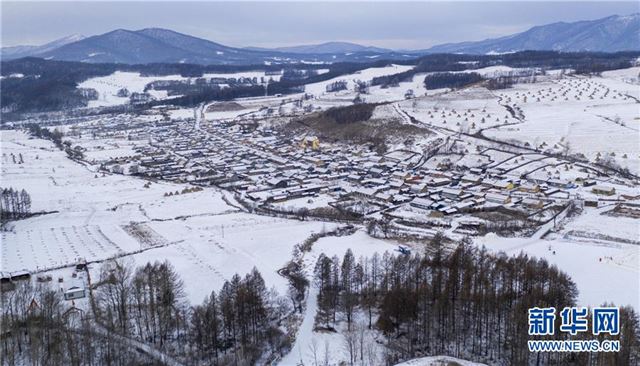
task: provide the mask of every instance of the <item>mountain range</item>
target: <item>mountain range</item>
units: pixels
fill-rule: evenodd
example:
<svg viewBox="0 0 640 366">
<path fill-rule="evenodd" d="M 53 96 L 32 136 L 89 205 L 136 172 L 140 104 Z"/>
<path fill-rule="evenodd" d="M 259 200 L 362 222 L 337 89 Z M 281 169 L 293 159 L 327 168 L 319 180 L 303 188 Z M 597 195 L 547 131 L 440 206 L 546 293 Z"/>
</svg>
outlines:
<svg viewBox="0 0 640 366">
<path fill-rule="evenodd" d="M 480 54 L 516 52 L 523 50 L 590 51 L 612 52 L 630 50 L 640 50 L 640 12 L 625 16 L 611 16 L 595 20 L 568 23 L 562 22 L 534 27 L 526 31 L 508 36 L 480 41 L 444 44 L 421 50 L 399 51 L 344 42 L 329 42 L 320 44 L 275 48 L 271 49 L 254 47 L 238 48 L 228 46 L 162 28 L 149 28 L 135 31 L 120 29 L 103 34 L 89 37 L 74 35 L 39 46 L 25 46 L 3 47 L 0 54 L 3 60 L 32 56 L 48 59 L 101 63 L 122 63 L 131 64 L 164 63 L 225 64 L 248 64 L 304 62 L 371 61 L 378 58 L 393 59 L 406 59 L 429 53 L 457 53 Z"/>
<path fill-rule="evenodd" d="M 2 59 L 12 59 L 29 56 L 36 56 L 56 49 L 64 45 L 82 40 L 87 37 L 81 35 L 73 35 L 58 39 L 40 46 L 25 45 L 21 46 L 2 47 L 1 52 Z"/>
<path fill-rule="evenodd" d="M 378 53 L 391 53 L 395 51 L 389 49 L 370 46 L 365 46 L 348 42 L 325 42 L 327 43 L 295 46 L 271 48 L 247 47 L 246 49 L 261 51 L 276 51 L 289 53 L 308 54 L 325 54 L 329 53 L 333 54 L 338 53 L 359 53 L 363 52 Z"/>
<path fill-rule="evenodd" d="M 425 50 L 431 53 L 458 53 L 481 54 L 514 52 L 524 50 L 551 50 L 568 52 L 573 51 L 587 51 L 610 52 L 633 50 L 640 50 L 640 12 L 625 16 L 611 16 L 595 20 L 574 22 L 570 23 L 560 22 L 534 27 L 524 32 L 508 36 L 481 41 L 444 44 Z"/>
</svg>

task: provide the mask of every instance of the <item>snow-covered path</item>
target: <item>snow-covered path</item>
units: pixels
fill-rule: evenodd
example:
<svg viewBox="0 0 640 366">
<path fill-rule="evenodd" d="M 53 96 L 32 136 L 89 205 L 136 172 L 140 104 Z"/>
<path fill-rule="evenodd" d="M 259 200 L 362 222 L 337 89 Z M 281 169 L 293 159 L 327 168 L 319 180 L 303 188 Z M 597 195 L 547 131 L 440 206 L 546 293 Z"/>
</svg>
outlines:
<svg viewBox="0 0 640 366">
<path fill-rule="evenodd" d="M 296 334 L 296 338 L 291 351 L 280 361 L 279 365 L 286 366 L 313 365 L 317 359 L 317 364 L 323 364 L 326 359 L 330 365 L 335 365 L 347 361 L 349 356 L 344 344 L 344 338 L 343 333 L 346 329 L 346 325 L 343 321 L 336 325 L 338 332 L 314 332 L 315 318 L 318 307 L 317 300 L 318 290 L 313 284 L 313 273 L 318 257 L 323 253 L 329 257 L 336 255 L 341 259 L 349 248 L 357 259 L 361 256 L 370 257 L 376 252 L 381 255 L 386 251 L 392 251 L 398 246 L 397 242 L 378 239 L 370 237 L 364 230 L 360 230 L 351 235 L 338 237 L 329 236 L 319 239 L 314 245 L 311 251 L 305 254 L 304 260 L 307 278 L 311 281 L 310 287 L 307 295 L 305 313 L 301 324 Z M 367 364 L 379 364 L 381 359 L 381 349 L 376 346 L 370 351 L 374 354 L 369 356 Z M 376 332 L 367 330 L 367 340 L 372 344 L 378 344 L 373 340 Z M 356 320 L 361 316 L 356 315 Z"/>
<path fill-rule="evenodd" d="M 135 352 L 140 352 L 144 353 L 163 364 L 169 366 L 182 366 L 182 363 L 181 363 L 172 357 L 148 344 L 129 338 L 108 330 L 97 323 L 94 323 L 92 328 L 96 334 L 103 336 L 111 340 L 114 340 L 124 346 L 129 348 Z"/>
<path fill-rule="evenodd" d="M 303 360 L 310 357 L 304 357 L 305 353 L 310 352 L 312 353 L 312 345 L 314 322 L 317 311 L 317 301 L 318 289 L 312 283 L 308 292 L 304 317 L 296 336 L 295 342 L 290 352 L 280 361 L 279 365 L 288 366 L 304 365 Z"/>
</svg>

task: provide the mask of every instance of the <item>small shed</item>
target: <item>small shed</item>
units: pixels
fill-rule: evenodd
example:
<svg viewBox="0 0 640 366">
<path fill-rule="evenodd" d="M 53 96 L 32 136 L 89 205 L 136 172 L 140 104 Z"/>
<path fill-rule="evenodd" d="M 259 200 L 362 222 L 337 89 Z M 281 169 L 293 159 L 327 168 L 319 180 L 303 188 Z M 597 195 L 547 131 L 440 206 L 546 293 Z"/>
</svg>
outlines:
<svg viewBox="0 0 640 366">
<path fill-rule="evenodd" d="M 614 187 L 600 185 L 596 185 L 592 187 L 592 193 L 601 195 L 605 195 L 609 196 L 614 195 L 616 191 Z"/>
<path fill-rule="evenodd" d="M 83 298 L 87 295 L 84 288 L 76 286 L 72 286 L 64 292 L 64 296 L 65 300 L 71 300 Z"/>
</svg>

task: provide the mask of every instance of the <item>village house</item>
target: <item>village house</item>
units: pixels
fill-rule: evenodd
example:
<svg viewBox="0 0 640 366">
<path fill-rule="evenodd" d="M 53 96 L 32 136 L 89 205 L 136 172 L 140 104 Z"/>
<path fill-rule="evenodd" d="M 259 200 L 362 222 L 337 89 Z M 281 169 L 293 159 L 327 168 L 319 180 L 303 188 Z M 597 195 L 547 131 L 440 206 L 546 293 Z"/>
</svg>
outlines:
<svg viewBox="0 0 640 366">
<path fill-rule="evenodd" d="M 410 202 L 410 206 L 415 207 L 420 209 L 429 210 L 431 209 L 433 204 L 434 204 L 434 201 L 424 198 L 415 198 Z"/>
<path fill-rule="evenodd" d="M 77 299 L 84 298 L 86 295 L 84 287 L 74 286 L 72 286 L 64 292 L 64 299 L 68 301 L 69 300 L 73 300 Z"/>
<path fill-rule="evenodd" d="M 501 204 L 507 204 L 511 202 L 511 198 L 509 196 L 501 194 L 495 193 L 487 193 L 484 198 L 485 198 L 486 202 L 496 203 Z"/>
<path fill-rule="evenodd" d="M 611 196 L 615 194 L 616 192 L 614 187 L 607 186 L 601 185 L 594 185 L 591 192 L 595 194 L 602 195 Z"/>
<path fill-rule="evenodd" d="M 521 204 L 525 207 L 532 209 L 537 209 L 535 210 L 542 209 L 544 206 L 544 201 L 540 200 L 541 199 L 529 198 L 523 198 L 521 202 Z"/>
<path fill-rule="evenodd" d="M 521 184 L 518 188 L 519 191 L 531 193 L 537 193 L 540 191 L 540 187 L 538 184 L 526 182 L 526 183 Z"/>
</svg>

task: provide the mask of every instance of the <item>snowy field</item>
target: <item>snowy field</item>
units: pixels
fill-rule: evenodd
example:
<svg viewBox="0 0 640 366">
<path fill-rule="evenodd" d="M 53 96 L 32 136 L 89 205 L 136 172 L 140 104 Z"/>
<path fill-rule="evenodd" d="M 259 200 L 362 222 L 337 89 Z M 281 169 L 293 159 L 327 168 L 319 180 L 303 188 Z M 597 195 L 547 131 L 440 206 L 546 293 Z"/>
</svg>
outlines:
<svg viewBox="0 0 640 366">
<path fill-rule="evenodd" d="M 632 240 L 638 240 L 639 228 L 637 220 L 626 218 L 618 218 L 600 215 L 603 210 L 587 209 L 584 214 L 566 224 L 559 234 L 547 240 L 538 238 L 505 238 L 490 234 L 476 239 L 476 243 L 497 252 L 504 252 L 508 255 L 517 255 L 522 252 L 535 257 L 544 258 L 549 262 L 568 274 L 576 284 L 579 291 L 578 305 L 587 306 L 598 306 L 606 302 L 612 302 L 619 306 L 630 305 L 640 310 L 640 245 L 616 241 L 615 237 Z M 601 238 L 603 234 L 615 238 Z M 579 235 L 569 234 L 578 231 Z"/>
<path fill-rule="evenodd" d="M 99 96 L 97 100 L 90 101 L 88 107 L 95 107 L 110 106 L 128 103 L 130 98 L 117 96 L 118 91 L 122 89 L 126 89 L 131 93 L 142 93 L 148 84 L 155 81 L 180 80 L 193 80 L 197 78 L 184 77 L 179 75 L 153 76 L 143 76 L 136 72 L 129 72 L 117 71 L 112 74 L 107 76 L 91 78 L 79 84 L 77 88 L 88 88 L 97 90 Z M 277 82 L 280 78 L 280 75 L 271 75 L 265 76 L 265 71 L 246 71 L 248 72 L 226 73 L 211 73 L 203 74 L 203 78 L 207 79 L 218 78 L 256 78 L 259 80 L 263 77 L 267 80 L 272 79 Z M 166 91 L 149 90 L 150 95 L 157 99 L 164 99 L 168 98 Z"/>
<path fill-rule="evenodd" d="M 405 65 L 389 65 L 389 66 L 374 68 L 370 68 L 359 71 L 355 73 L 341 76 L 325 81 L 309 84 L 305 86 L 305 92 L 312 94 L 317 97 L 327 94 L 336 94 L 334 93 L 327 93 L 326 88 L 329 84 L 339 81 L 347 81 L 347 90 L 352 91 L 355 85 L 355 81 L 358 80 L 365 82 L 370 82 L 375 77 L 399 73 L 410 70 L 413 66 Z"/>
<path fill-rule="evenodd" d="M 180 191 L 187 185 L 153 183 L 147 188 L 143 188 L 146 181 L 122 175 L 104 175 L 93 171 L 94 167 L 85 167 L 66 158 L 65 154 L 46 141 L 28 138 L 24 133 L 13 131 L 2 131 L 3 161 L 2 168 L 3 186 L 25 189 L 30 193 L 33 201 L 33 211 L 59 211 L 11 223 L 8 231 L 2 232 L 1 270 L 10 272 L 25 269 L 33 271 L 76 264 L 79 258 L 92 261 L 130 254 L 137 266 L 156 260 L 169 260 L 176 268 L 185 282 L 185 289 L 190 300 L 197 304 L 213 290 L 217 290 L 236 273 L 243 275 L 256 266 L 263 275 L 268 287 L 275 287 L 281 295 L 286 293 L 286 280 L 276 273 L 290 258 L 294 246 L 303 241 L 312 233 L 333 229 L 333 224 L 282 219 L 245 214 L 224 202 L 220 191 L 213 189 L 165 197 L 165 193 Z M 23 156 L 24 164 L 14 164 L 10 158 L 11 154 Z M 99 265 L 91 265 L 92 273 L 97 276 Z"/>
<path fill-rule="evenodd" d="M 485 364 L 476 363 L 452 357 L 446 356 L 433 356 L 429 357 L 419 358 L 400 363 L 395 366 L 484 366 Z"/>
<path fill-rule="evenodd" d="M 583 78 L 575 77 L 552 82 L 517 85 L 498 94 L 509 104 L 519 106 L 523 111 L 525 118 L 522 124 L 501 127 L 485 131 L 485 135 L 503 140 L 516 139 L 536 147 L 545 142 L 549 147 L 558 144 L 568 146 L 571 153 L 582 153 L 592 161 L 599 154 L 603 157 L 610 155 L 622 166 L 636 173 L 640 172 L 640 142 L 639 105 L 631 96 L 637 98 L 640 88 L 621 76 L 636 73 L 638 68 L 633 68 L 624 73 L 620 71 L 614 74 L 605 73 L 603 77 Z"/>
<path fill-rule="evenodd" d="M 176 244 L 154 249 L 131 256 L 137 265 L 143 265 L 148 262 L 169 260 L 183 279 L 188 298 L 194 305 L 199 303 L 214 290 L 218 291 L 226 280 L 230 280 L 233 275 L 237 273 L 243 276 L 255 267 L 260 271 L 268 288 L 275 288 L 280 295 L 285 295 L 287 290 L 287 280 L 276 272 L 291 259 L 294 246 L 307 238 L 311 233 L 334 228 L 331 224 L 282 219 L 239 213 L 197 216 L 182 220 L 156 221 L 146 224 L 155 232 L 170 242 Z"/>
<path fill-rule="evenodd" d="M 185 78 L 179 75 L 159 76 L 142 76 L 138 73 L 134 72 L 129 72 L 117 71 L 112 74 L 107 76 L 91 78 L 79 84 L 78 88 L 89 88 L 98 91 L 98 99 L 90 101 L 88 107 L 95 107 L 110 106 L 128 103 L 129 97 L 121 97 L 117 96 L 118 91 L 122 89 L 126 89 L 131 93 L 142 93 L 146 85 L 154 81 L 165 80 L 184 80 Z M 162 99 L 167 97 L 166 92 L 156 91 L 154 97 Z"/>
</svg>

